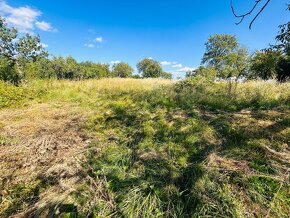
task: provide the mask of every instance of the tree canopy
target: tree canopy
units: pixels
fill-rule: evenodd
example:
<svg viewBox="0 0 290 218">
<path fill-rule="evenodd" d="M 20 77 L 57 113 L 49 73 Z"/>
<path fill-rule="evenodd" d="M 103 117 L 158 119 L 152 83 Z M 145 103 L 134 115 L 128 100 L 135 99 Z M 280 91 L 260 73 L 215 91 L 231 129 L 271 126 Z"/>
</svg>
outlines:
<svg viewBox="0 0 290 218">
<path fill-rule="evenodd" d="M 17 71 L 13 74 L 18 74 L 17 76 L 11 77 L 5 77 L 11 82 L 16 84 L 20 82 L 25 76 L 23 73 L 22 68 L 25 62 L 30 61 L 30 60 L 34 61 L 38 58 L 45 57 L 48 55 L 40 41 L 40 37 L 36 36 L 32 37 L 30 34 L 26 34 L 26 35 L 22 37 L 18 37 L 18 31 L 14 28 L 9 28 L 6 23 L 4 19 L 0 17 L 0 59 L 6 59 L 8 64 L 5 68 L 9 68 L 9 71 Z M 5 74 L 5 72 L 1 70 L 0 74 Z"/>
<path fill-rule="evenodd" d="M 153 78 L 157 78 L 162 76 L 162 72 L 161 64 L 158 62 L 154 60 L 149 58 L 146 58 L 142 60 L 137 64 L 137 68 L 139 72 L 142 76 L 146 78 L 150 77 Z"/>
<path fill-rule="evenodd" d="M 248 67 L 248 50 L 240 46 L 236 37 L 228 34 L 216 34 L 211 36 L 210 36 L 208 40 L 205 45 L 206 47 L 206 51 L 202 59 L 202 63 L 209 67 L 213 67 L 217 72 L 217 77 L 224 79 L 232 77 L 236 77 L 237 78 L 247 73 Z"/>
<path fill-rule="evenodd" d="M 134 71 L 132 67 L 127 63 L 123 62 L 118 63 L 114 64 L 112 68 L 112 72 L 113 76 L 123 78 L 132 77 L 133 71 Z"/>
</svg>

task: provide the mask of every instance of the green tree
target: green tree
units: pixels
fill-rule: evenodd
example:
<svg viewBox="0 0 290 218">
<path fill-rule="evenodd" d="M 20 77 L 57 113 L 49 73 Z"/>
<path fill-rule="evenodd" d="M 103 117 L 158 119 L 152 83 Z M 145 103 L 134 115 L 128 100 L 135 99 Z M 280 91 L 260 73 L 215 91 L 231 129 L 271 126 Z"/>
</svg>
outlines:
<svg viewBox="0 0 290 218">
<path fill-rule="evenodd" d="M 142 60 L 137 64 L 137 68 L 139 72 L 142 76 L 142 77 L 147 78 L 157 78 L 162 76 L 162 72 L 161 64 L 158 62 L 154 60 L 149 58 L 146 58 Z"/>
<path fill-rule="evenodd" d="M 56 78 L 56 74 L 53 68 L 53 64 L 52 64 L 51 60 L 44 58 L 40 58 L 36 63 L 38 67 L 38 74 L 39 78 L 43 79 L 48 78 L 48 79 L 55 78 Z"/>
<path fill-rule="evenodd" d="M 233 77 L 238 78 L 243 75 L 245 75 L 248 71 L 249 66 L 248 57 L 248 50 L 240 46 L 236 37 L 228 34 L 217 34 L 211 36 L 206 43 L 206 51 L 204 55 L 202 60 L 202 64 L 204 64 L 208 67 L 213 67 L 217 72 L 217 77 L 224 79 Z"/>
<path fill-rule="evenodd" d="M 286 23 L 288 24 L 281 25 L 279 26 L 280 30 L 277 36 L 276 37 L 277 44 L 273 46 L 272 45 L 272 50 L 274 50 L 282 52 L 282 54 L 277 64 L 277 77 L 278 81 L 283 82 L 287 81 L 285 80 L 290 80 L 290 22 Z M 290 10 L 290 3 L 288 6 L 288 10 Z"/>
<path fill-rule="evenodd" d="M 172 75 L 173 77 L 172 73 L 168 72 L 162 71 L 162 73 L 160 77 L 166 79 L 172 79 Z"/>
<path fill-rule="evenodd" d="M 65 61 L 65 79 L 81 79 L 82 77 L 82 72 L 80 67 L 78 63 L 72 56 L 68 56 Z"/>
<path fill-rule="evenodd" d="M 66 62 L 64 58 L 60 56 L 58 57 L 56 57 L 54 56 L 51 61 L 53 70 L 54 70 L 55 74 L 58 80 L 59 79 L 65 79 L 66 71 Z"/>
<path fill-rule="evenodd" d="M 285 82 L 290 80 L 290 56 L 288 55 L 282 55 L 282 56 L 279 60 L 277 64 L 277 80 L 280 82 Z"/>
<path fill-rule="evenodd" d="M 20 79 L 19 75 L 16 70 L 15 66 L 11 65 L 8 60 L 4 58 L 0 58 L 0 80 L 7 81 L 17 84 Z"/>
<path fill-rule="evenodd" d="M 112 73 L 114 77 L 118 77 L 123 78 L 132 77 L 133 71 L 133 69 L 128 63 L 122 62 L 118 63 L 117 63 L 113 65 L 112 69 Z"/>
<path fill-rule="evenodd" d="M 15 70 L 18 75 L 17 77 L 13 76 L 11 77 L 7 77 L 11 83 L 18 84 L 20 80 L 25 78 L 25 75 L 22 69 L 23 65 L 28 61 L 35 61 L 39 57 L 45 57 L 48 55 L 42 45 L 40 41 L 40 37 L 38 36 L 33 37 L 29 34 L 26 34 L 25 36 L 18 38 L 18 34 L 16 28 L 9 28 L 6 23 L 4 19 L 0 16 L 0 58 L 6 60 L 11 71 Z"/>
<path fill-rule="evenodd" d="M 195 77 L 204 77 L 212 81 L 216 78 L 217 72 L 215 69 L 216 68 L 210 67 L 200 66 L 199 68 L 195 70 L 189 71 L 186 73 L 186 78 Z"/>
<path fill-rule="evenodd" d="M 277 65 L 282 55 L 280 51 L 269 50 L 266 50 L 262 51 L 256 51 L 252 57 L 251 60 L 251 73 L 249 74 L 249 78 L 251 79 L 255 79 L 259 78 L 265 80 L 271 79 L 275 79 L 277 76 Z"/>
<path fill-rule="evenodd" d="M 108 64 L 104 64 L 96 63 L 90 61 L 86 61 L 79 64 L 80 67 L 82 72 L 82 78 L 85 79 L 96 78 L 109 77 L 110 75 L 110 69 Z"/>
</svg>

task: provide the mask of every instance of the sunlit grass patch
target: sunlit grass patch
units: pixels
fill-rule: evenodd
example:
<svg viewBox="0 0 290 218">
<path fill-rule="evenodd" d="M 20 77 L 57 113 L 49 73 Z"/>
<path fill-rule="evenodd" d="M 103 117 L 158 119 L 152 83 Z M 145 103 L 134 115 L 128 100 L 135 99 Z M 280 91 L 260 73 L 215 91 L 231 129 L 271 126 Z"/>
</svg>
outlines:
<svg viewBox="0 0 290 218">
<path fill-rule="evenodd" d="M 78 210 L 78 216 L 109 217 L 236 217 L 259 216 L 264 217 L 267 213 L 267 208 L 271 208 L 270 214 L 274 217 L 286 217 L 289 211 L 289 182 L 286 177 L 289 166 L 289 83 L 281 84 L 255 81 L 235 84 L 230 91 L 227 82 L 212 82 L 201 80 L 189 80 L 176 82 L 154 79 L 143 80 L 131 79 L 102 79 L 82 81 L 33 81 L 22 87 L 15 87 L 16 92 L 22 89 L 41 90 L 41 95 L 35 94 L 33 98 L 24 97 L 17 101 L 20 106 L 25 106 L 22 111 L 8 121 L 1 121 L 0 128 L 6 129 L 9 124 L 25 124 L 29 127 L 22 129 L 23 135 L 30 135 L 29 130 L 36 132 L 38 125 L 50 126 L 49 134 L 57 134 L 60 141 L 67 128 L 62 124 L 67 121 L 74 123 L 65 117 L 83 116 L 87 118 L 77 123 L 76 132 L 83 131 L 86 135 L 88 146 L 84 152 L 85 156 L 80 163 L 85 177 L 83 183 L 77 185 L 72 195 Z M 2 111 L 2 117 L 6 117 L 14 111 L 7 104 Z M 10 143 L 10 138 L 0 137 L 0 145 Z M 35 104 L 34 110 L 30 108 L 29 104 Z M 74 134 L 67 141 L 73 142 Z M 36 126 L 28 122 L 37 121 Z"/>
</svg>

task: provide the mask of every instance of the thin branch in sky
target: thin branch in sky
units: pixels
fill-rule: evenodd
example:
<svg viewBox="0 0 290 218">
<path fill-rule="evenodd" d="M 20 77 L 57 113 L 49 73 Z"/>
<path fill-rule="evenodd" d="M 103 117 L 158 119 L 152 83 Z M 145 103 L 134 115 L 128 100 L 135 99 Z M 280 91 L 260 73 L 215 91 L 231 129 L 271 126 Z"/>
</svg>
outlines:
<svg viewBox="0 0 290 218">
<path fill-rule="evenodd" d="M 238 25 L 243 22 L 244 18 L 251 15 L 260 4 L 264 0 L 255 0 L 255 2 L 252 8 L 246 13 L 238 15 L 235 10 L 234 3 L 233 5 L 233 0 L 230 0 L 231 9 L 233 14 L 236 18 L 240 19 L 239 22 L 236 23 L 236 25 Z M 258 12 L 251 21 L 249 25 L 250 30 L 252 26 L 255 21 L 258 17 L 264 10 L 267 6 L 271 0 L 267 0 L 262 6 Z"/>
</svg>

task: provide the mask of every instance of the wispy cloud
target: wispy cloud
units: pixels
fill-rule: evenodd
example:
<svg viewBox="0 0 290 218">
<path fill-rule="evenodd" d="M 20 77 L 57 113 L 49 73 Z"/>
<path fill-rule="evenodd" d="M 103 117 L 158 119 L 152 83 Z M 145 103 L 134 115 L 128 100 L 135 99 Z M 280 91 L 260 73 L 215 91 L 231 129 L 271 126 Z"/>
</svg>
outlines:
<svg viewBox="0 0 290 218">
<path fill-rule="evenodd" d="M 182 68 L 184 66 L 181 64 L 176 64 L 178 63 L 174 64 L 171 66 L 174 68 Z"/>
<path fill-rule="evenodd" d="M 36 21 L 38 22 L 35 22 L 36 27 L 37 27 L 42 30 L 45 31 L 56 31 L 56 29 L 52 27 L 50 23 L 43 21 L 39 22 L 41 21 Z"/>
<path fill-rule="evenodd" d="M 160 64 L 165 67 L 170 71 L 176 74 L 186 73 L 186 72 L 194 70 L 196 68 L 185 66 L 182 64 L 175 61 L 161 61 Z"/>
<path fill-rule="evenodd" d="M 185 73 L 189 71 L 195 70 L 195 68 L 189 67 L 184 67 L 179 69 L 178 68 L 177 72 L 184 72 Z"/>
<path fill-rule="evenodd" d="M 94 48 L 95 46 L 96 45 L 89 43 L 90 44 L 86 44 L 88 43 L 84 44 L 84 46 L 90 48 Z"/>
<path fill-rule="evenodd" d="M 44 49 L 48 47 L 48 44 L 42 43 L 40 43 L 40 44 Z"/>
<path fill-rule="evenodd" d="M 117 60 L 109 62 L 113 65 L 116 64 L 121 63 L 121 61 Z"/>
<path fill-rule="evenodd" d="M 92 40 L 89 40 L 88 42 L 84 44 L 85 47 L 92 48 L 96 47 L 99 48 L 102 46 L 100 45 L 104 43 L 104 38 L 100 36 L 97 37 Z"/>
<path fill-rule="evenodd" d="M 103 37 L 97 37 L 95 40 L 96 42 L 101 43 L 104 41 Z"/>
<path fill-rule="evenodd" d="M 8 24 L 18 29 L 19 32 L 31 32 L 36 28 L 40 29 L 44 31 L 51 31 L 55 30 L 50 24 L 44 21 L 38 21 L 38 19 L 42 14 L 42 12 L 37 9 L 33 8 L 29 6 L 13 7 L 6 3 L 6 1 L 0 0 L 0 15 L 3 16 Z"/>
<path fill-rule="evenodd" d="M 172 62 L 166 61 L 162 61 L 160 62 L 162 66 L 168 66 L 172 65 Z"/>
<path fill-rule="evenodd" d="M 175 61 L 171 62 L 173 61 L 162 61 L 160 62 L 162 66 L 169 66 L 173 68 L 182 68 L 183 66 L 183 65 Z"/>
</svg>

